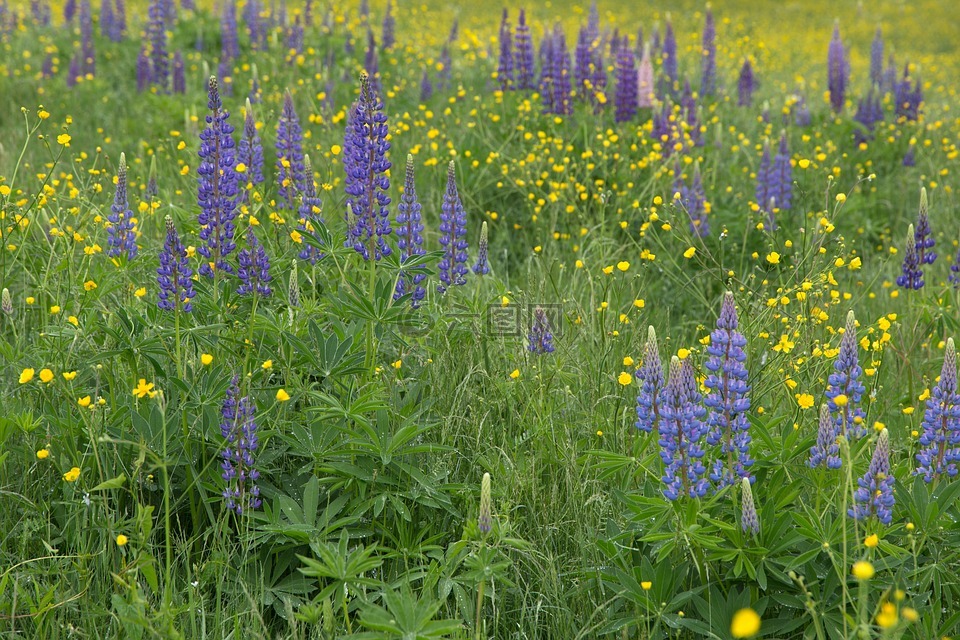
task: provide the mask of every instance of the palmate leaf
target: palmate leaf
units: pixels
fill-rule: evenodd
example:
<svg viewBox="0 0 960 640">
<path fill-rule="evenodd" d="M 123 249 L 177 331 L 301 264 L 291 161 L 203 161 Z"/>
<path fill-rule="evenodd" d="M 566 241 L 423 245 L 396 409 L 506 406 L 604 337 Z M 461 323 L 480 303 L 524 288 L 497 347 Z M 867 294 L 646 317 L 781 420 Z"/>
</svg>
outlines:
<svg viewBox="0 0 960 640">
<path fill-rule="evenodd" d="M 318 579 L 321 583 L 327 583 L 316 597 L 314 601 L 321 601 L 346 587 L 359 591 L 359 587 L 378 585 L 379 581 L 365 577 L 383 564 L 383 557 L 375 555 L 377 551 L 376 545 L 368 546 L 360 545 L 353 549 L 349 549 L 349 533 L 342 529 L 340 538 L 337 544 L 320 541 L 312 542 L 310 547 L 316 557 L 297 556 L 305 566 L 298 568 L 305 576 Z"/>
<path fill-rule="evenodd" d="M 440 600 L 435 600 L 424 594 L 420 599 L 415 596 L 408 585 L 404 585 L 399 592 L 389 589 L 383 592 L 382 599 L 385 606 L 367 605 L 362 608 L 360 616 L 360 624 L 373 632 L 356 634 L 346 637 L 359 639 L 394 638 L 401 638 L 405 640 L 434 640 L 450 636 L 462 629 L 462 624 L 459 620 L 449 619 L 434 619 L 444 603 Z"/>
</svg>

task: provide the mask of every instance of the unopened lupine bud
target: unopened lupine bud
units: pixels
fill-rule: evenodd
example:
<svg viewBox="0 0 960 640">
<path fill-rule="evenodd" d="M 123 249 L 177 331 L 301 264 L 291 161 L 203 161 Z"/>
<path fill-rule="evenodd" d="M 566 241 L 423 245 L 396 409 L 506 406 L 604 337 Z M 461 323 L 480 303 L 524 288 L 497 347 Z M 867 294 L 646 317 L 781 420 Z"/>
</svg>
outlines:
<svg viewBox="0 0 960 640">
<path fill-rule="evenodd" d="M 2 293 L 2 297 L 0 297 L 0 309 L 5 315 L 12 316 L 14 313 L 14 309 L 11 296 L 8 288 L 3 288 Z"/>
<path fill-rule="evenodd" d="M 300 290 L 299 286 L 297 261 L 293 261 L 290 275 L 288 291 L 288 303 L 291 308 L 298 307 L 300 306 Z"/>
<path fill-rule="evenodd" d="M 749 531 L 754 535 L 759 534 L 760 524 L 753 496 L 749 478 L 745 477 L 741 479 L 742 493 L 742 504 L 741 527 L 744 533 Z"/>
<path fill-rule="evenodd" d="M 489 266 L 487 261 L 488 251 L 488 231 L 487 222 L 483 221 L 481 228 L 478 256 L 476 263 L 473 267 L 473 272 L 478 275 L 485 275 L 489 273 Z"/>
<path fill-rule="evenodd" d="M 480 505 L 479 509 L 478 526 L 481 532 L 485 534 L 489 533 L 492 529 L 491 485 L 491 477 L 489 473 L 485 473 L 482 478 L 481 489 Z"/>
</svg>

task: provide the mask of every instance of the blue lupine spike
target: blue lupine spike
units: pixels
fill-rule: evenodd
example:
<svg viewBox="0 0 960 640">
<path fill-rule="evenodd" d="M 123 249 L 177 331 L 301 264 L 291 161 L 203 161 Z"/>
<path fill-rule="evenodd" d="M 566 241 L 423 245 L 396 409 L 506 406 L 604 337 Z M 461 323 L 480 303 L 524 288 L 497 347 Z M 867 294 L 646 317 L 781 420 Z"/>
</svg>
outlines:
<svg viewBox="0 0 960 640">
<path fill-rule="evenodd" d="M 322 206 L 322 201 L 317 194 L 313 171 L 309 156 L 304 156 L 304 162 L 305 174 L 304 185 L 299 204 L 298 211 L 300 222 L 298 229 L 313 233 L 315 223 L 326 224 L 321 216 Z M 325 256 L 317 247 L 306 244 L 297 256 L 301 259 L 309 261 L 313 265 Z"/>
<path fill-rule="evenodd" d="M 664 373 L 655 329 L 649 326 L 642 364 L 635 374 L 640 384 L 640 391 L 637 398 L 637 405 L 636 409 L 637 419 L 635 426 L 642 431 L 653 434 L 658 438 L 661 418 L 661 397 L 664 387 Z"/>
<path fill-rule="evenodd" d="M 957 391 L 957 365 L 955 345 L 952 338 L 948 338 L 939 381 L 926 401 L 921 435 L 919 439 L 921 450 L 916 456 L 918 466 L 915 473 L 922 476 L 927 483 L 944 476 L 951 478 L 957 476 L 960 459 L 960 395 Z"/>
<path fill-rule="evenodd" d="M 199 217 L 201 245 L 196 250 L 206 259 L 199 268 L 199 274 L 213 278 L 215 271 L 234 272 L 233 266 L 226 261 L 226 257 L 236 249 L 234 238 L 239 177 L 236 171 L 235 144 L 232 135 L 234 128 L 228 121 L 230 113 L 223 109 L 216 77 L 211 77 L 208 84 L 208 107 L 211 113 L 205 117 L 207 125 L 200 135 L 201 141 L 199 153 L 200 163 L 198 170 L 198 200 L 201 210 Z"/>
<path fill-rule="evenodd" d="M 160 253 L 159 259 L 160 265 L 157 270 L 157 279 L 160 291 L 159 296 L 158 307 L 163 310 L 173 311 L 179 308 L 184 312 L 188 313 L 192 311 L 192 299 L 195 295 L 193 287 L 193 272 L 190 267 L 186 252 L 171 218 L 168 215 L 165 219 L 166 229 L 166 237 L 163 249 Z"/>
<path fill-rule="evenodd" d="M 424 255 L 423 236 L 424 226 L 422 222 L 421 205 L 418 200 L 415 186 L 413 156 L 407 155 L 404 186 L 398 207 L 397 222 L 398 247 L 401 253 L 401 262 L 413 256 Z M 418 308 L 427 293 L 421 283 L 426 279 L 426 274 L 419 269 L 413 273 L 401 272 L 393 299 L 398 299 L 407 293 L 411 293 L 411 307 Z"/>
<path fill-rule="evenodd" d="M 741 528 L 744 533 L 750 532 L 754 536 L 758 535 L 760 531 L 760 523 L 753 496 L 750 479 L 742 477 L 741 482 L 742 491 L 741 508 Z"/>
<path fill-rule="evenodd" d="M 483 221 L 480 234 L 478 246 L 478 255 L 477 260 L 472 269 L 473 273 L 477 275 L 485 275 L 489 273 L 488 254 L 488 231 L 487 222 Z"/>
<path fill-rule="evenodd" d="M 843 110 L 847 85 L 849 81 L 849 64 L 840 35 L 839 23 L 835 21 L 833 33 L 828 49 L 828 88 L 831 105 L 836 114 Z"/>
<path fill-rule="evenodd" d="M 837 433 L 834 422 L 831 416 L 829 404 L 823 403 L 820 408 L 817 437 L 815 445 L 811 448 L 810 457 L 807 464 L 811 467 L 817 467 L 824 466 L 829 469 L 839 469 L 841 465 L 841 460 L 839 456 L 839 445 L 837 441 Z"/>
<path fill-rule="evenodd" d="M 912 223 L 908 228 L 907 240 L 903 264 L 902 265 L 902 274 L 897 278 L 896 282 L 899 287 L 917 290 L 921 289 L 925 283 L 923 277 L 924 276 L 916 248 L 916 234 Z"/>
<path fill-rule="evenodd" d="M 268 283 L 273 279 L 269 273 L 270 263 L 263 246 L 256 237 L 253 225 L 247 228 L 247 238 L 248 246 L 240 250 L 238 257 L 239 268 L 238 275 L 241 283 L 237 290 L 238 295 L 245 295 L 256 294 L 267 298 L 272 294 L 272 290 Z"/>
<path fill-rule="evenodd" d="M 388 172 L 392 165 L 385 155 L 389 148 L 387 119 L 383 111 L 383 104 L 371 85 L 369 76 L 365 72 L 360 77 L 361 90 L 359 99 L 352 108 L 346 131 L 344 149 L 345 189 L 347 197 L 349 236 L 344 246 L 353 247 L 365 260 L 374 259 L 379 260 L 392 252 L 386 240 L 388 235 L 392 233 L 388 207 L 391 202 L 389 195 L 390 182 Z"/>
<path fill-rule="evenodd" d="M 926 188 L 922 186 L 921 191 L 920 203 L 915 232 L 915 246 L 917 254 L 917 258 L 920 265 L 931 264 L 936 260 L 937 254 L 932 250 L 935 245 L 935 241 L 932 235 L 928 215 L 928 204 Z"/>
<path fill-rule="evenodd" d="M 239 377 L 234 375 L 222 408 L 221 433 L 226 442 L 221 455 L 222 477 L 226 484 L 223 494 L 227 508 L 241 516 L 245 510 L 256 509 L 261 505 L 260 491 L 256 483 L 260 476 L 255 466 L 255 455 L 259 445 L 255 415 L 255 402 L 250 396 L 242 396 L 239 387 Z"/>
<path fill-rule="evenodd" d="M 296 194 L 303 191 L 304 170 L 303 134 L 299 118 L 294 105 L 291 93 L 287 91 L 284 97 L 284 105 L 278 122 L 276 147 L 277 153 L 277 172 L 279 208 L 295 209 Z"/>
<path fill-rule="evenodd" d="M 457 190 L 455 175 L 455 163 L 451 161 L 448 167 L 448 178 L 442 206 L 439 230 L 441 234 L 440 241 L 444 254 L 438 265 L 440 282 L 437 286 L 438 293 L 445 293 L 448 287 L 464 285 L 467 268 L 466 213 Z"/>
<path fill-rule="evenodd" d="M 716 30 L 712 11 L 708 8 L 706 12 L 705 21 L 702 37 L 702 43 L 701 52 L 702 58 L 700 96 L 709 96 L 714 94 L 716 90 Z"/>
<path fill-rule="evenodd" d="M 545 311 L 542 307 L 537 306 L 534 311 L 534 317 L 530 333 L 528 337 L 528 350 L 535 355 L 542 355 L 551 353 L 556 349 L 553 345 L 553 334 Z"/>
<path fill-rule="evenodd" d="M 738 330 L 738 320 L 733 294 L 728 291 L 724 297 L 716 329 L 712 332 L 707 350 L 708 358 L 705 364 L 708 374 L 704 385 L 710 390 L 704 402 L 708 409 L 707 425 L 711 429 L 706 439 L 710 445 L 721 447 L 710 477 L 719 489 L 739 482 L 739 478 L 752 478 L 749 469 L 753 463 L 749 450 L 751 439 L 749 432 L 750 425 L 747 414 L 751 406 L 745 353 L 746 339 Z"/>
<path fill-rule="evenodd" d="M 863 395 L 866 389 L 862 381 L 863 371 L 859 363 L 856 319 L 852 309 L 847 315 L 845 328 L 842 336 L 837 359 L 834 364 L 834 370 L 828 377 L 828 386 L 825 393 L 831 413 L 834 417 L 835 433 L 851 439 L 857 439 L 865 436 L 867 432 L 864 422 L 866 415 L 861 405 Z M 843 400 L 837 403 L 837 399 L 843 395 Z"/>
<path fill-rule="evenodd" d="M 705 478 L 706 469 L 702 461 L 704 452 L 700 443 L 705 432 L 703 419 L 706 414 L 690 359 L 681 362 L 675 355 L 671 360 L 669 380 L 660 398 L 661 417 L 659 432 L 660 455 L 664 464 L 663 493 L 668 500 L 675 500 L 684 495 L 694 498 L 706 495 L 709 485 Z"/>
<path fill-rule="evenodd" d="M 525 9 L 520 9 L 514 40 L 516 49 L 514 57 L 517 70 L 517 88 L 521 90 L 531 90 L 535 88 L 534 53 L 529 27 L 526 22 Z"/>
<path fill-rule="evenodd" d="M 133 260 L 137 254 L 136 235 L 134 230 L 133 213 L 128 207 L 127 186 L 127 170 L 125 158 L 125 154 L 121 153 L 114 201 L 108 219 L 110 226 L 108 230 L 108 256 L 115 257 L 125 254 L 128 260 Z"/>
<path fill-rule="evenodd" d="M 888 432 L 885 427 L 880 433 L 868 470 L 858 481 L 858 487 L 854 495 L 855 504 L 848 510 L 848 515 L 857 520 L 866 519 L 875 515 L 882 524 L 889 525 L 892 521 L 892 510 L 895 504 L 893 489 L 895 479 L 891 472 L 889 457 L 889 439 Z"/>
</svg>

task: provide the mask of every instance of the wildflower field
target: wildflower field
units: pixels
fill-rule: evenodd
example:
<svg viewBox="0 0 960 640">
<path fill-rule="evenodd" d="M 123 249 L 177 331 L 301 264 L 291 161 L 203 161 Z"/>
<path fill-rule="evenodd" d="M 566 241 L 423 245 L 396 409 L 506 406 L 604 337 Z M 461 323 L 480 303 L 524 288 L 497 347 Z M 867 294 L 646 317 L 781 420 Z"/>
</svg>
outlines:
<svg viewBox="0 0 960 640">
<path fill-rule="evenodd" d="M 859 2 L 534 2 L 525 7 L 446 2 L 285 0 L 0 0 L 0 638 L 675 638 L 936 639 L 960 636 L 960 404 L 955 339 L 960 339 L 960 163 L 960 5 L 942 0 Z"/>
</svg>

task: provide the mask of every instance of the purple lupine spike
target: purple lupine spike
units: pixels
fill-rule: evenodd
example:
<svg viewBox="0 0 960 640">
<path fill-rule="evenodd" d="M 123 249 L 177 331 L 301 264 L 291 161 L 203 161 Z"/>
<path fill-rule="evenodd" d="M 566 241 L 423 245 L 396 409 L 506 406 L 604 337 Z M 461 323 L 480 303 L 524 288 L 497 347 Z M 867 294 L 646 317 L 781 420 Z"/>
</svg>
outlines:
<svg viewBox="0 0 960 640">
<path fill-rule="evenodd" d="M 915 230 L 915 246 L 919 265 L 933 264 L 938 254 L 932 250 L 935 245 L 935 241 L 933 237 L 929 222 L 928 213 L 928 201 L 925 187 L 921 187 L 920 205 Z"/>
<path fill-rule="evenodd" d="M 878 87 L 882 85 L 883 77 L 883 58 L 884 44 L 880 27 L 877 27 L 874 38 L 871 44 L 870 69 L 870 84 Z"/>
<path fill-rule="evenodd" d="M 455 18 L 451 26 L 451 29 L 448 35 L 447 42 L 449 45 L 457 41 L 459 32 L 459 21 Z"/>
<path fill-rule="evenodd" d="M 862 381 L 863 371 L 859 363 L 856 319 L 852 309 L 847 315 L 845 328 L 842 336 L 837 359 L 834 364 L 834 370 L 828 377 L 828 386 L 825 393 L 830 411 L 834 418 L 834 433 L 850 439 L 857 439 L 866 435 L 867 431 L 864 422 L 866 415 L 861 405 L 862 399 L 866 389 Z"/>
<path fill-rule="evenodd" d="M 809 127 L 812 122 L 812 115 L 805 99 L 801 96 L 798 100 L 794 110 L 794 122 L 797 127 Z"/>
<path fill-rule="evenodd" d="M 489 273 L 488 254 L 488 232 L 487 221 L 482 222 L 478 246 L 478 255 L 477 260 L 472 269 L 473 273 L 477 275 L 485 275 Z"/>
<path fill-rule="evenodd" d="M 621 48 L 621 41 L 619 33 L 619 29 L 615 28 L 613 33 L 610 39 L 609 48 L 609 55 L 615 59 Z"/>
<path fill-rule="evenodd" d="M 509 90 L 513 85 L 513 64 L 512 41 L 510 25 L 507 8 L 504 8 L 499 33 L 499 42 L 500 50 L 497 74 L 498 81 L 502 90 Z"/>
<path fill-rule="evenodd" d="M 664 101 L 659 109 L 654 113 L 653 120 L 653 125 L 651 131 L 651 138 L 657 143 L 662 144 L 662 152 L 665 157 L 669 157 L 673 152 L 673 145 L 669 143 L 674 128 L 671 121 L 672 117 L 672 109 L 669 101 Z"/>
<path fill-rule="evenodd" d="M 742 495 L 741 504 L 741 528 L 744 533 L 750 532 L 754 536 L 758 535 L 760 531 L 760 523 L 753 496 L 750 478 L 741 478 Z"/>
<path fill-rule="evenodd" d="M 99 22 L 101 37 L 106 38 L 110 38 L 114 28 L 113 24 L 114 20 L 113 9 L 113 0 L 101 0 L 100 11 L 100 18 Z M 36 4 L 32 2 L 31 5 Z"/>
<path fill-rule="evenodd" d="M 229 59 L 224 58 L 219 61 L 217 74 L 219 78 L 219 90 L 222 95 L 233 96 L 233 84 L 232 77 L 233 69 Z"/>
<path fill-rule="evenodd" d="M 270 264 L 263 245 L 259 243 L 254 231 L 254 227 L 250 226 L 247 230 L 247 246 L 239 251 L 238 256 L 239 269 L 238 274 L 241 283 L 237 290 L 237 294 L 241 296 L 255 294 L 268 298 L 273 292 L 269 284 L 272 278 L 269 272 Z"/>
<path fill-rule="evenodd" d="M 388 0 L 382 26 L 382 46 L 384 50 L 388 50 L 392 48 L 396 42 L 395 33 L 395 19 L 392 13 L 392 4 L 390 0 Z"/>
<path fill-rule="evenodd" d="M 238 57 L 240 53 L 239 46 L 238 30 L 235 0 L 226 0 L 223 4 L 223 11 L 221 15 L 220 25 L 221 29 L 221 59 L 232 60 Z"/>
<path fill-rule="evenodd" d="M 379 60 L 377 44 L 372 30 L 368 26 L 367 35 L 367 47 L 365 53 L 365 69 L 371 79 L 374 89 L 379 93 L 380 88 L 378 84 L 379 68 Z"/>
<path fill-rule="evenodd" d="M 71 58 L 66 78 L 66 86 L 72 88 L 77 84 L 78 79 L 82 77 L 81 62 L 78 54 L 74 54 Z"/>
<path fill-rule="evenodd" d="M 247 0 L 242 15 L 244 23 L 246 24 L 249 36 L 251 49 L 256 50 L 261 49 L 261 42 L 265 43 L 267 27 L 260 18 L 261 10 L 259 0 Z"/>
<path fill-rule="evenodd" d="M 671 21 L 668 19 L 666 23 L 662 52 L 662 63 L 661 70 L 663 74 L 664 85 L 662 88 L 662 95 L 673 95 L 678 78 L 677 46 Z"/>
<path fill-rule="evenodd" d="M 221 455 L 222 477 L 226 484 L 223 494 L 226 508 L 241 516 L 245 510 L 257 509 L 261 504 L 260 492 L 256 482 L 261 476 L 254 466 L 256 452 L 259 446 L 255 416 L 255 402 L 248 396 L 241 397 L 239 385 L 239 376 L 235 375 L 232 380 L 222 407 L 221 433 L 226 442 Z"/>
<path fill-rule="evenodd" d="M 235 169 L 235 145 L 232 135 L 234 128 L 228 121 L 230 113 L 222 107 L 217 78 L 213 75 L 208 82 L 208 108 L 211 113 L 206 116 L 206 127 L 200 135 L 201 141 L 199 153 L 200 163 L 198 170 L 198 201 L 201 211 L 198 220 L 201 227 L 199 236 L 202 242 L 197 251 L 206 259 L 199 268 L 199 274 L 212 278 L 218 272 L 234 273 L 234 269 L 225 258 L 237 248 L 234 241 L 236 209 L 239 177 Z"/>
<path fill-rule="evenodd" d="M 252 184 L 262 184 L 264 180 L 263 170 L 264 162 L 262 143 L 258 132 L 251 104 L 248 98 L 245 106 L 244 119 L 244 129 L 238 146 L 237 161 L 245 166 L 244 174 Z"/>
<path fill-rule="evenodd" d="M 560 115 L 567 115 L 572 113 L 573 109 L 571 98 L 570 59 L 566 44 L 565 36 L 561 30 L 557 29 L 554 35 L 553 60 L 553 113 Z"/>
<path fill-rule="evenodd" d="M 888 58 L 888 64 L 884 71 L 881 86 L 882 93 L 892 93 L 895 89 L 897 81 L 897 68 L 893 54 L 891 53 Z"/>
<path fill-rule="evenodd" d="M 136 64 L 137 76 L 137 91 L 142 93 L 150 83 L 152 72 L 150 62 L 145 45 L 140 50 L 138 55 Z"/>
<path fill-rule="evenodd" d="M 292 26 L 288 30 L 286 38 L 286 44 L 288 51 L 288 63 L 292 65 L 303 51 L 304 35 L 304 30 L 300 20 L 300 16 L 297 16 Z M 254 83 L 256 83 L 256 78 L 254 78 Z"/>
<path fill-rule="evenodd" d="M 174 53 L 172 68 L 172 88 L 174 94 L 184 94 L 186 91 L 185 67 L 183 58 L 181 53 L 178 51 Z"/>
<path fill-rule="evenodd" d="M 305 0 L 304 8 L 303 13 L 304 26 L 307 28 L 311 28 L 313 25 L 313 0 Z"/>
<path fill-rule="evenodd" d="M 597 41 L 600 35 L 600 18 L 599 11 L 596 0 L 592 1 L 588 14 L 588 18 L 586 26 L 586 34 L 588 42 L 591 46 Z"/>
<path fill-rule="evenodd" d="M 842 463 L 839 454 L 839 445 L 837 441 L 837 434 L 834 422 L 831 416 L 829 404 L 823 403 L 820 408 L 817 437 L 815 445 L 811 449 L 808 465 L 813 468 L 822 466 L 831 469 L 839 469 Z"/>
<path fill-rule="evenodd" d="M 615 113 L 615 122 L 626 122 L 631 120 L 636 116 L 638 105 L 638 77 L 633 52 L 627 47 L 621 47 L 617 55 L 615 74 L 616 74 Z"/>
<path fill-rule="evenodd" d="M 162 15 L 166 25 L 172 27 L 176 20 L 176 7 L 173 0 L 158 0 L 162 11 Z"/>
<path fill-rule="evenodd" d="M 539 91 L 543 105 L 543 113 L 551 113 L 554 109 L 553 103 L 554 95 L 554 81 L 553 48 L 554 46 L 552 34 L 547 34 L 541 42 L 539 53 L 540 68 Z"/>
<path fill-rule="evenodd" d="M 637 398 L 636 414 L 638 419 L 635 425 L 638 429 L 647 433 L 652 433 L 659 438 L 661 415 L 662 394 L 664 390 L 664 372 L 655 330 L 651 325 L 648 329 L 647 341 L 645 345 L 642 366 L 634 373 L 640 384 L 640 391 Z"/>
<path fill-rule="evenodd" d="M 432 98 L 433 92 L 433 86 L 428 72 L 425 68 L 423 74 L 421 81 L 420 88 L 420 102 L 426 102 Z"/>
<path fill-rule="evenodd" d="M 702 44 L 701 51 L 702 59 L 700 96 L 710 96 L 714 94 L 716 89 L 716 29 L 712 11 L 708 8 L 706 12 L 705 21 L 702 37 Z"/>
<path fill-rule="evenodd" d="M 922 101 L 922 86 L 918 78 L 912 88 L 909 75 L 909 63 L 905 65 L 903 79 L 899 83 L 895 83 L 894 90 L 895 114 L 898 120 L 913 121 L 918 120 Z"/>
<path fill-rule="evenodd" d="M 544 355 L 554 352 L 555 348 L 553 344 L 553 334 L 551 328 L 550 323 L 545 311 L 542 307 L 537 306 L 534 311 L 534 315 L 531 330 L 528 337 L 528 351 L 535 355 Z"/>
<path fill-rule="evenodd" d="M 466 265 L 467 257 L 466 225 L 467 221 L 466 213 L 457 190 L 455 172 L 455 164 L 452 160 L 448 166 L 447 183 L 440 216 L 440 242 L 444 255 L 438 265 L 440 282 L 437 286 L 437 292 L 443 294 L 451 286 L 460 286 L 466 283 L 465 276 L 468 270 Z"/>
<path fill-rule="evenodd" d="M 637 73 L 638 108 L 653 108 L 655 97 L 654 74 L 649 45 L 644 45 L 643 54 Z"/>
<path fill-rule="evenodd" d="M 593 62 L 592 42 L 589 35 L 588 27 L 582 25 L 578 33 L 574 56 L 574 79 L 577 93 L 582 96 L 588 95 L 588 88 L 593 76 Z"/>
<path fill-rule="evenodd" d="M 748 107 L 752 106 L 753 96 L 756 84 L 753 69 L 750 60 L 746 59 L 742 65 L 738 81 L 738 105 L 742 107 Z"/>
<path fill-rule="evenodd" d="M 52 54 L 47 54 L 44 59 L 41 69 L 41 74 L 44 79 L 52 78 L 53 74 L 53 58 Z"/>
<path fill-rule="evenodd" d="M 943 476 L 954 478 L 958 472 L 957 464 L 960 460 L 960 395 L 957 391 L 957 364 L 955 346 L 952 338 L 948 338 L 940 377 L 930 396 L 926 400 L 922 434 L 919 440 L 922 449 L 916 456 L 918 464 L 915 474 L 922 475 L 925 481 L 929 483 Z"/>
<path fill-rule="evenodd" d="M 833 35 L 828 48 L 828 87 L 831 105 L 835 113 L 840 113 L 844 105 L 847 84 L 849 79 L 849 68 L 843 43 L 840 36 L 839 23 L 835 21 Z"/>
<path fill-rule="evenodd" d="M 855 141 L 858 145 L 869 140 L 872 136 L 876 122 L 883 120 L 882 108 L 879 101 L 879 96 L 875 95 L 873 87 L 871 88 L 866 95 L 858 101 L 858 105 L 854 120 L 863 126 L 864 130 L 857 129 L 854 134 Z"/>
<path fill-rule="evenodd" d="M 182 11 L 196 11 L 196 6 L 194 0 L 180 0 L 180 6 Z"/>
<path fill-rule="evenodd" d="M 920 263 L 916 248 L 916 237 L 914 225 L 910 224 L 908 229 L 907 240 L 903 264 L 902 265 L 902 273 L 896 280 L 897 285 L 902 288 L 918 290 L 924 286 L 923 272 Z"/>
<path fill-rule="evenodd" d="M 303 135 L 299 119 L 293 101 L 292 95 L 288 90 L 284 97 L 284 103 L 281 115 L 278 122 L 276 143 L 278 194 L 278 208 L 294 210 L 296 193 L 302 191 L 304 182 L 303 145 Z"/>
<path fill-rule="evenodd" d="M 389 195 L 390 182 L 388 174 L 391 164 L 385 155 L 389 148 L 387 120 L 381 100 L 371 86 L 369 77 L 364 72 L 360 78 L 360 97 L 352 109 L 345 136 L 344 151 L 344 166 L 347 176 L 345 184 L 347 199 L 349 235 L 345 246 L 352 247 L 367 260 L 372 258 L 379 260 L 392 252 L 385 238 L 392 232 L 389 216 L 388 206 L 391 202 Z"/>
<path fill-rule="evenodd" d="M 683 113 L 683 117 L 690 140 L 696 146 L 703 146 L 704 142 L 701 130 L 697 109 L 697 105 L 689 81 L 685 79 L 683 92 L 681 96 L 680 105 Z"/>
<path fill-rule="evenodd" d="M 858 488 L 854 495 L 855 505 L 848 510 L 848 515 L 857 520 L 865 519 L 876 516 L 881 523 L 887 525 L 892 522 L 892 510 L 895 504 L 893 489 L 895 479 L 891 472 L 889 457 L 889 439 L 888 432 L 885 427 L 880 433 L 868 470 L 858 481 Z"/>
<path fill-rule="evenodd" d="M 418 200 L 415 186 L 413 156 L 408 153 L 406 162 L 404 187 L 398 207 L 397 222 L 398 247 L 401 253 L 401 263 L 414 256 L 425 255 L 422 235 L 424 226 L 422 222 L 421 205 Z M 411 293 L 411 307 L 418 308 L 427 293 L 421 283 L 428 277 L 420 268 L 410 273 L 401 271 L 393 299 L 398 299 L 407 293 Z"/>
<path fill-rule="evenodd" d="M 125 0 L 115 0 L 113 27 L 110 37 L 114 42 L 121 42 L 127 29 L 127 25 L 126 4 Z"/>
<path fill-rule="evenodd" d="M 90 0 L 80 0 L 79 9 L 79 21 L 81 33 L 81 68 L 83 75 L 95 75 L 95 56 L 93 38 L 92 11 L 91 12 Z"/>
<path fill-rule="evenodd" d="M 776 191 L 775 199 L 776 207 L 782 211 L 790 210 L 792 206 L 792 168 L 786 132 L 782 131 L 779 146 L 770 171 L 770 179 L 771 191 Z M 771 217 L 773 228 L 777 227 Z"/>
<path fill-rule="evenodd" d="M 149 21 L 147 27 L 147 39 L 150 43 L 151 77 L 151 83 L 158 86 L 161 92 L 166 92 L 169 80 L 169 73 L 166 26 L 163 6 L 160 0 L 151 0 L 148 11 Z"/>
<path fill-rule="evenodd" d="M 744 349 L 747 341 L 738 330 L 738 321 L 733 294 L 726 292 L 716 328 L 711 334 L 707 350 L 708 358 L 705 364 L 708 374 L 705 385 L 710 391 L 704 401 L 708 411 L 707 423 L 710 429 L 706 442 L 721 448 L 710 477 L 719 489 L 739 482 L 739 478 L 752 478 L 749 469 L 753 463 L 749 449 L 751 440 L 747 415 L 750 408 L 748 373 L 745 365 L 746 355 Z"/>
<path fill-rule="evenodd" d="M 325 224 L 325 220 L 321 217 L 322 207 L 322 200 L 317 194 L 313 171 L 309 156 L 304 157 L 305 177 L 298 210 L 300 218 L 300 224 L 298 228 L 302 231 L 314 232 L 316 223 Z M 311 245 L 307 245 L 297 254 L 300 259 L 308 261 L 313 265 L 325 256 L 318 248 Z"/>
<path fill-rule="evenodd" d="M 702 398 L 697 386 L 694 371 L 689 359 L 682 362 L 675 356 L 671 359 L 669 380 L 662 394 L 659 444 L 661 448 L 660 455 L 664 464 L 663 493 L 668 500 L 675 500 L 684 495 L 694 498 L 706 496 L 709 484 L 705 478 L 706 470 L 702 461 L 704 452 L 700 443 L 705 431 L 703 420 L 706 412 L 702 405 Z"/>
<path fill-rule="evenodd" d="M 148 176 L 148 180 L 145 189 L 145 198 L 151 200 L 157 197 L 159 192 L 157 180 L 156 159 L 156 155 L 152 155 Z"/>
<path fill-rule="evenodd" d="M 193 273 L 183 245 L 170 216 L 165 216 L 166 236 L 164 247 L 159 256 L 160 265 L 157 270 L 157 278 L 159 289 L 158 307 L 162 310 L 170 311 L 181 310 L 186 313 L 192 312 L 192 300 L 195 295 L 193 284 Z"/>
<path fill-rule="evenodd" d="M 910 146 L 905 153 L 901 164 L 905 167 L 911 167 L 915 166 L 915 156 L 916 150 L 914 146 Z"/>
<path fill-rule="evenodd" d="M 526 20 L 524 9 L 520 9 L 514 40 L 516 48 L 514 57 L 517 71 L 517 88 L 521 90 L 531 90 L 535 88 L 534 58 L 533 44 Z"/>
<path fill-rule="evenodd" d="M 121 152 L 114 200 L 108 219 L 110 225 L 108 229 L 107 255 L 114 258 L 125 254 L 128 260 L 132 260 L 137 256 L 136 234 L 134 230 L 133 213 L 129 208 L 127 194 L 127 171 L 125 154 Z"/>
<path fill-rule="evenodd" d="M 438 57 L 438 62 L 441 67 L 437 74 L 437 85 L 441 90 L 446 89 L 450 80 L 452 71 L 452 60 L 448 45 L 444 45 Z"/>
<path fill-rule="evenodd" d="M 72 23 L 76 15 L 77 9 L 77 0 L 66 0 L 63 6 L 63 14 L 64 22 L 68 24 Z"/>
</svg>

